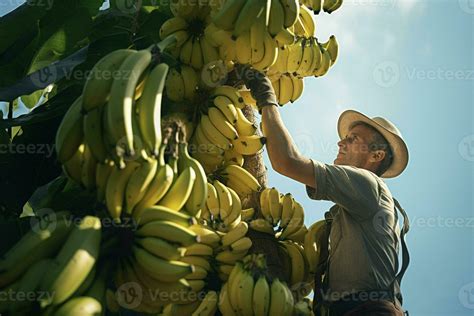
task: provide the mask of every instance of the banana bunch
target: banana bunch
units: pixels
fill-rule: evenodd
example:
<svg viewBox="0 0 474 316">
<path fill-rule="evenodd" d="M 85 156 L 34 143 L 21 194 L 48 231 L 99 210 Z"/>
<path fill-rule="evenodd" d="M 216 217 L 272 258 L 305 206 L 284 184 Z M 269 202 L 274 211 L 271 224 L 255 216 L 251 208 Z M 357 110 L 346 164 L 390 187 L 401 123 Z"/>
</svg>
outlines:
<svg viewBox="0 0 474 316">
<path fill-rule="evenodd" d="M 223 315 L 293 315 L 294 298 L 288 286 L 277 278 L 270 281 L 264 270 L 264 266 L 253 267 L 247 259 L 253 256 L 247 256 L 243 262 L 238 262 L 232 270 L 227 281 L 222 287 L 219 297 L 218 307 Z"/>
<path fill-rule="evenodd" d="M 303 247 L 299 244 L 292 241 L 287 240 L 283 241 L 279 241 L 280 245 L 288 255 L 290 259 L 291 273 L 289 281 L 292 291 L 299 293 L 303 297 L 307 296 L 311 292 L 312 288 L 308 285 L 311 281 L 310 270 L 310 266 Z M 304 291 L 304 293 L 300 293 L 300 291 Z"/>
<path fill-rule="evenodd" d="M 191 67 L 187 65 L 182 64 L 179 68 L 171 68 L 165 82 L 165 93 L 168 99 L 175 102 L 181 102 L 185 100 L 192 102 L 196 100 L 198 92 L 199 81 L 199 77 L 197 72 Z"/>
<path fill-rule="evenodd" d="M 193 150 L 191 154 L 202 163 L 207 173 L 210 173 L 219 167 L 224 164 L 234 164 L 242 167 L 244 160 L 244 155 L 253 155 L 263 148 L 265 139 L 255 134 L 257 128 L 246 118 L 241 109 L 245 106 L 243 99 L 238 90 L 229 86 L 220 86 L 212 91 L 207 108 L 200 116 L 199 122 L 193 134 L 192 140 Z"/>
<path fill-rule="evenodd" d="M 252 246 L 252 240 L 248 237 L 246 235 L 248 231 L 248 224 L 242 220 L 241 222 L 228 232 L 222 236 L 221 245 L 216 256 L 216 260 L 218 264 L 218 275 L 222 281 L 227 281 L 228 278 L 233 268 L 237 262 L 245 257 Z"/>
<path fill-rule="evenodd" d="M 261 186 L 257 179 L 248 171 L 242 167 L 238 165 L 232 164 L 228 164 L 221 169 L 218 173 L 222 178 L 227 186 L 235 191 L 241 196 L 246 196 L 252 193 L 260 190 Z"/>
<path fill-rule="evenodd" d="M 218 180 L 215 180 L 207 183 L 207 198 L 201 213 L 201 218 L 205 220 L 214 227 L 221 231 L 227 231 L 240 223 L 241 219 L 241 212 L 242 210 L 241 201 L 237 193 L 232 189 L 228 187 Z"/>
<path fill-rule="evenodd" d="M 46 263 L 44 272 L 36 275 L 41 275 L 41 280 L 37 283 L 38 289 L 47 293 L 51 293 L 50 297 L 40 300 L 40 304 L 43 308 L 49 305 L 57 305 L 64 302 L 76 292 L 87 278 L 93 268 L 99 256 L 101 239 L 101 223 L 98 217 L 92 216 L 87 216 L 82 218 L 78 225 L 73 227 L 68 237 L 63 242 L 64 244 L 57 255 L 47 264 Z"/>
<path fill-rule="evenodd" d="M 19 281 L 19 279 L 32 265 L 41 260 L 47 259 L 55 256 L 60 249 L 68 235 L 70 234 L 72 227 L 70 214 L 66 212 L 59 212 L 54 214 L 54 218 L 50 217 L 41 218 L 36 224 L 32 225 L 31 230 L 26 233 L 14 246 L 1 256 L 0 261 L 0 288 L 11 285 L 15 282 Z"/>
<path fill-rule="evenodd" d="M 280 78 L 272 82 L 272 84 L 280 106 L 282 106 L 288 103 L 293 103 L 301 97 L 303 93 L 304 89 L 304 82 L 303 78 L 301 78 L 288 74 L 283 74 Z"/>
<path fill-rule="evenodd" d="M 319 263 L 319 259 L 321 246 L 320 241 L 325 232 L 325 222 L 323 219 L 312 224 L 309 228 L 304 238 L 304 251 L 309 262 L 310 269 L 310 273 L 313 274 L 315 273 L 315 270 Z"/>
<path fill-rule="evenodd" d="M 113 280 L 115 286 L 118 290 L 114 294 L 114 295 L 119 306 L 123 306 L 137 312 L 155 314 L 160 313 L 167 304 L 190 304 L 196 300 L 197 294 L 193 289 L 191 283 L 181 277 L 172 282 L 164 282 L 154 277 L 160 273 L 156 270 L 152 273 L 136 261 L 128 260 L 121 260 L 118 267 L 115 272 Z M 165 270 L 163 274 L 169 274 L 169 270 Z M 128 291 L 121 289 L 129 287 Z M 182 262 L 182 265 L 190 266 Z M 154 269 L 160 269 L 157 265 Z"/>
<path fill-rule="evenodd" d="M 315 13 L 313 14 L 319 14 L 321 10 L 321 9 L 325 12 L 330 14 L 341 7 L 343 3 L 343 0 L 323 0 L 310 0 L 301 0 L 301 3 L 305 5 L 307 7 Z"/>
<path fill-rule="evenodd" d="M 250 227 L 255 230 L 273 235 L 281 240 L 289 239 L 295 241 L 302 242 L 307 231 L 307 229 L 304 225 L 304 210 L 300 203 L 294 200 L 294 199 L 290 193 L 283 195 L 275 188 L 265 188 L 260 194 L 260 207 L 262 218 L 255 219 L 250 222 Z M 273 229 L 278 226 L 276 234 Z"/>
<path fill-rule="evenodd" d="M 111 52 L 96 63 L 92 69 L 91 74 L 84 86 L 82 94 L 74 102 L 64 117 L 56 134 L 56 147 L 58 159 L 64 166 L 65 171 L 72 179 L 82 183 L 88 189 L 95 188 L 95 174 L 99 164 L 108 164 L 112 160 L 119 169 L 124 169 L 124 158 L 136 158 L 136 154 L 146 158 L 152 155 L 157 155 L 162 140 L 161 129 L 161 97 L 168 71 L 168 66 L 164 64 L 152 66 L 152 53 L 151 48 L 138 51 L 127 49 L 121 49 Z"/>
<path fill-rule="evenodd" d="M 177 37 L 178 41 L 177 45 L 168 51 L 176 58 L 180 60 L 184 65 L 188 65 L 197 70 L 201 70 L 204 66 L 221 59 L 219 53 L 217 46 L 204 30 L 205 30 L 207 23 L 204 18 L 196 17 L 189 21 L 182 17 L 176 16 L 165 21 L 160 28 L 160 37 L 163 39 L 172 34 L 173 34 Z M 187 1 L 179 1 L 175 3 L 184 3 Z M 187 74 L 183 74 L 183 76 L 187 76 Z"/>
</svg>

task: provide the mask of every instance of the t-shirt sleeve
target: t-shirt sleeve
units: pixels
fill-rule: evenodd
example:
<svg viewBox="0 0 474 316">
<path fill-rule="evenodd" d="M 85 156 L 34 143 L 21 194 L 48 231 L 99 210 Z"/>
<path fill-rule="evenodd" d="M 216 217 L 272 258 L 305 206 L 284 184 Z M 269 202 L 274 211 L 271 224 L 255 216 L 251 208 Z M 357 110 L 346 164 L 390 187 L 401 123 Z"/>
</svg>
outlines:
<svg viewBox="0 0 474 316">
<path fill-rule="evenodd" d="M 364 169 L 349 166 L 331 165 L 312 160 L 314 169 L 316 188 L 306 186 L 307 193 L 310 198 L 316 200 L 326 200 L 331 201 L 341 206 L 354 216 L 358 216 L 364 218 L 372 216 L 378 210 L 379 190 L 379 185 L 375 175 Z"/>
</svg>

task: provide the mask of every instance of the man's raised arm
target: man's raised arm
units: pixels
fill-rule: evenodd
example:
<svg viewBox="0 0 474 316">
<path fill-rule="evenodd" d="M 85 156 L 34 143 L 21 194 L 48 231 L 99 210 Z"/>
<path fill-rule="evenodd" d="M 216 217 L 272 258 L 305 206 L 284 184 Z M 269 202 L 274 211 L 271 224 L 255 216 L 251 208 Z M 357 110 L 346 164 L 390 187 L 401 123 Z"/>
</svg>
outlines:
<svg viewBox="0 0 474 316">
<path fill-rule="evenodd" d="M 252 95 L 257 102 L 257 105 L 262 115 L 262 125 L 263 133 L 267 140 L 266 146 L 268 151 L 269 158 L 273 169 L 279 173 L 311 187 L 316 188 L 316 184 L 313 165 L 311 160 L 301 155 L 298 150 L 290 134 L 284 124 L 278 110 L 278 104 L 273 87 L 268 77 L 258 71 L 242 65 L 238 70 L 247 87 L 251 90 Z"/>
</svg>

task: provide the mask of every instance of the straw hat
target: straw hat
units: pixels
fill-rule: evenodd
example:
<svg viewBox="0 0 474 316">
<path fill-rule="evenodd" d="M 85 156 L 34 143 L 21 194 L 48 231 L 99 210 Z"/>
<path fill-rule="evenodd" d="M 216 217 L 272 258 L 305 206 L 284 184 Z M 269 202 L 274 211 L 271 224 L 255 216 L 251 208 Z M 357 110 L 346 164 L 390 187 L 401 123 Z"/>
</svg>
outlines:
<svg viewBox="0 0 474 316">
<path fill-rule="evenodd" d="M 359 112 L 352 110 L 344 111 L 339 118 L 338 125 L 338 134 L 341 139 L 345 137 L 349 132 L 349 130 L 353 123 L 360 122 L 366 123 L 374 128 L 382 134 L 388 142 L 391 147 L 393 155 L 393 161 L 389 168 L 381 177 L 386 178 L 393 178 L 401 174 L 407 166 L 409 158 L 408 150 L 407 146 L 402 137 L 401 133 L 395 125 L 389 121 L 381 117 L 370 118 Z"/>
</svg>

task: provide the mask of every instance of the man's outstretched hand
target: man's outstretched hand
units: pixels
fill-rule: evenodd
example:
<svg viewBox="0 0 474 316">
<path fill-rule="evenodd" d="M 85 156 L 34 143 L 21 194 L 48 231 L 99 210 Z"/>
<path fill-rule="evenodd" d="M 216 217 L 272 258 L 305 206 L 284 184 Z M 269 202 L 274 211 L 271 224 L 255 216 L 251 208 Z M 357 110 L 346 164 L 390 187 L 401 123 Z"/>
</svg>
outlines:
<svg viewBox="0 0 474 316">
<path fill-rule="evenodd" d="M 247 65 L 242 65 L 238 64 L 235 68 L 236 75 L 250 90 L 253 97 L 256 101 L 257 106 L 260 112 L 263 107 L 268 106 L 278 106 L 278 102 L 272 85 L 270 79 L 264 74 L 259 71 L 254 69 Z"/>
</svg>

